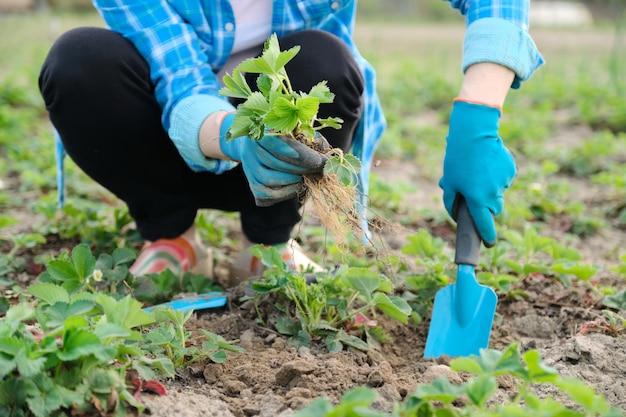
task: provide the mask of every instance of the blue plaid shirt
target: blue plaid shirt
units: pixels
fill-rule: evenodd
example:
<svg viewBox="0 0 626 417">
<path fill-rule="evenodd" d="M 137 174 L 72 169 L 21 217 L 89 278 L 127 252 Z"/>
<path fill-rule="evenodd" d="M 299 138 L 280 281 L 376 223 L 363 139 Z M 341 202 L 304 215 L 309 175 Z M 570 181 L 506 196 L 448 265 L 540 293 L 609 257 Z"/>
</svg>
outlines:
<svg viewBox="0 0 626 417">
<path fill-rule="evenodd" d="M 232 106 L 218 94 L 220 87 L 216 74 L 228 59 L 234 42 L 235 22 L 232 8 L 228 0 L 177 0 L 159 1 L 137 0 L 92 0 L 108 27 L 120 33 L 132 42 L 149 64 L 156 97 L 162 108 L 162 122 L 183 158 L 193 170 L 219 173 L 232 168 L 233 162 L 205 158 L 198 147 L 198 133 L 203 120 L 211 113 L 218 110 L 231 110 Z M 365 79 L 364 110 L 362 119 L 353 142 L 353 152 L 361 161 L 364 166 L 359 178 L 362 192 L 367 192 L 369 171 L 377 144 L 385 129 L 386 123 L 376 91 L 375 72 L 371 65 L 360 55 L 352 37 L 357 0 L 273 0 L 272 31 L 280 37 L 305 29 L 318 29 L 327 31 L 341 38 L 351 50 L 360 66 Z M 466 16 L 468 28 L 464 48 L 463 70 L 473 63 L 486 61 L 500 63 L 513 69 L 517 75 L 513 88 L 517 87 L 543 62 L 527 31 L 529 0 L 445 0 Z"/>
</svg>

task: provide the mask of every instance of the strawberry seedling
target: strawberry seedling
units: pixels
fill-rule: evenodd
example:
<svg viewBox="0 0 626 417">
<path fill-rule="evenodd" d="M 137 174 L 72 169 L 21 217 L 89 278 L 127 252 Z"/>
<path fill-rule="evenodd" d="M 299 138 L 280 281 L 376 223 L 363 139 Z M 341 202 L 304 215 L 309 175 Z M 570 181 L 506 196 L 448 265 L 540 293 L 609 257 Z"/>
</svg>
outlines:
<svg viewBox="0 0 626 417">
<path fill-rule="evenodd" d="M 334 94 L 330 92 L 326 82 L 322 81 L 312 87 L 308 93 L 294 91 L 284 66 L 299 53 L 299 45 L 281 52 L 277 37 L 274 33 L 264 45 L 262 56 L 245 60 L 236 67 L 231 74 L 224 75 L 224 87 L 219 91 L 222 95 L 246 100 L 237 107 L 233 124 L 227 134 L 229 139 L 246 135 L 253 140 L 261 140 L 265 135 L 285 136 L 301 142 L 313 149 L 330 157 L 325 166 L 323 175 L 304 175 L 305 190 L 303 195 L 311 198 L 315 211 L 334 238 L 340 242 L 344 241 L 347 233 L 360 230 L 355 178 L 361 167 L 360 161 L 354 155 L 344 155 L 340 148 L 322 149 L 319 131 L 325 128 L 339 129 L 343 121 L 339 118 L 331 117 L 322 119 L 318 118 L 318 111 L 321 104 L 330 103 L 334 100 Z M 245 77 L 244 73 L 259 74 L 256 80 L 257 91 L 252 90 Z"/>
</svg>

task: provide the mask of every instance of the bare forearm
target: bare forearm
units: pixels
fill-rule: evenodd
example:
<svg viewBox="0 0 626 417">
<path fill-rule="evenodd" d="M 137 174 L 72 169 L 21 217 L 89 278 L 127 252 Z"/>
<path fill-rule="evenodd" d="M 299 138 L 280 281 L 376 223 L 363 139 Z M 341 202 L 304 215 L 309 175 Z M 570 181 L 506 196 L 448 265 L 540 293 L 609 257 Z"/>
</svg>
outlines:
<svg viewBox="0 0 626 417">
<path fill-rule="evenodd" d="M 501 65 L 492 63 L 479 63 L 471 66 L 467 69 L 465 75 L 458 98 L 468 101 L 483 103 L 502 107 L 508 92 L 516 74 L 510 69 Z"/>
</svg>

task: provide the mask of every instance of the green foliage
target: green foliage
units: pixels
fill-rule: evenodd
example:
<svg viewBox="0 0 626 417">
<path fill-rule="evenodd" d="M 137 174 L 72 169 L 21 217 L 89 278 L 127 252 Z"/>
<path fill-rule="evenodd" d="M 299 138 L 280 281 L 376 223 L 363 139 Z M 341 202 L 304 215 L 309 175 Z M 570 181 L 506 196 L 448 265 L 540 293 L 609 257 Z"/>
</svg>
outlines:
<svg viewBox="0 0 626 417">
<path fill-rule="evenodd" d="M 207 359 L 215 363 L 222 363 L 227 360 L 226 352 L 244 352 L 242 348 L 226 341 L 223 337 L 203 329 L 199 329 L 206 339 L 199 348 L 189 340 L 190 332 L 185 329 L 184 325 L 192 315 L 193 311 L 186 312 L 176 311 L 168 307 L 158 307 L 152 310 L 154 317 L 162 325 L 152 329 L 145 335 L 141 346 L 146 350 L 158 356 L 165 356 L 173 363 L 176 368 L 183 368 L 198 360 Z"/>
<path fill-rule="evenodd" d="M 338 178 L 339 183 L 346 187 L 356 187 L 357 183 L 357 179 L 354 173 L 358 173 L 361 169 L 361 163 L 358 158 L 350 154 L 341 155 L 330 158 L 326 163 L 324 167 L 324 173 L 327 175 L 334 175 Z"/>
<path fill-rule="evenodd" d="M 366 351 L 372 346 L 378 346 L 385 336 L 372 329 L 378 326 L 375 320 L 369 319 L 378 311 L 395 320 L 406 323 L 411 310 L 410 306 L 400 297 L 393 295 L 393 284 L 389 279 L 366 268 L 342 267 L 332 273 L 316 273 L 314 282 L 307 282 L 307 275 L 294 271 L 287 267 L 276 248 L 256 245 L 250 249 L 253 256 L 258 257 L 267 268 L 263 278 L 252 283 L 252 289 L 256 294 L 251 297 L 257 306 L 271 295 L 276 295 L 275 305 L 283 313 L 276 321 L 276 328 L 282 334 L 288 335 L 292 344 L 309 346 L 315 340 L 324 340 L 329 351 L 340 351 L 345 345 Z"/>
<path fill-rule="evenodd" d="M 134 276 L 129 271 L 130 264 L 135 260 L 136 252 L 132 249 L 123 247 L 115 249 L 112 254 L 102 253 L 96 258 L 89 247 L 84 244 L 78 244 L 70 254 L 63 252 L 57 257 L 50 260 L 44 272 L 40 275 L 39 280 L 46 283 L 58 284 L 71 293 L 79 291 L 95 292 L 100 291 L 106 291 L 114 297 L 119 298 L 131 294 L 139 301 L 155 304 L 171 300 L 173 296 L 179 293 L 203 293 L 222 289 L 204 276 L 186 272 L 182 276 L 178 276 L 168 269 L 156 274 L 149 274 L 145 276 Z"/>
<path fill-rule="evenodd" d="M 233 124 L 228 133 L 229 137 L 248 136 L 256 141 L 267 135 L 289 136 L 293 138 L 303 135 L 310 140 L 317 131 L 325 127 L 339 128 L 343 120 L 336 118 L 318 119 L 317 115 L 320 104 L 332 102 L 334 98 L 325 81 L 319 82 L 307 93 L 301 93 L 293 90 L 285 68 L 286 64 L 294 58 L 301 48 L 297 46 L 285 51 L 281 51 L 276 34 L 272 34 L 264 46 L 263 54 L 259 57 L 247 59 L 237 66 L 232 73 L 224 76 L 224 87 L 220 90 L 220 94 L 230 97 L 245 99 L 238 107 Z M 243 73 L 260 74 L 256 82 L 259 91 L 252 92 Z"/>
<path fill-rule="evenodd" d="M 133 397 L 125 380 L 125 374 L 136 364 L 144 364 L 147 370 L 156 369 L 173 377 L 173 366 L 162 360 L 156 361 L 147 357 L 143 351 L 133 347 L 139 334 L 133 327 L 154 323 L 154 319 L 148 314 L 142 312 L 140 303 L 128 297 L 117 302 L 104 295 L 94 297 L 84 293 L 75 293 L 72 297 L 64 288 L 50 284 L 34 284 L 28 289 L 40 300 L 34 305 L 21 303 L 11 307 L 0 325 L 0 378 L 0 412 L 4 415 L 33 415 L 39 417 L 46 417 L 60 411 L 73 409 L 80 412 L 113 412 L 120 416 L 133 408 L 143 410 L 144 406 Z"/>
<path fill-rule="evenodd" d="M 25 292 L 35 299 L 31 302 L 24 301 L 6 308 L 0 327 L 0 414 L 13 416 L 26 415 L 45 417 L 59 413 L 98 413 L 109 415 L 127 415 L 133 410 L 143 411 L 144 405 L 137 400 L 133 383 L 136 379 L 148 381 L 160 376 L 173 377 L 175 368 L 185 366 L 201 358 L 222 364 L 226 359 L 226 351 L 241 352 L 241 348 L 208 331 L 201 331 L 205 339 L 198 347 L 192 343 L 184 326 L 193 311 L 185 313 L 167 308 L 156 308 L 150 313 L 144 310 L 142 303 L 129 294 L 122 294 L 118 291 L 128 272 L 125 264 L 134 258 L 134 252 L 122 248 L 115 250 L 112 255 L 104 254 L 96 259 L 87 245 L 80 244 L 69 253 L 49 261 L 40 281 L 29 286 Z M 97 291 L 100 286 L 107 292 Z"/>
<path fill-rule="evenodd" d="M 418 325 L 431 309 L 437 291 L 449 283 L 448 277 L 454 275 L 451 266 L 452 260 L 450 252 L 444 241 L 431 235 L 427 230 L 421 229 L 416 235 L 408 236 L 408 242 L 402 249 L 403 253 L 415 257 L 415 263 L 421 267 L 423 272 L 405 277 L 404 282 L 408 291 L 405 292 L 404 297 L 411 305 L 413 322 Z"/>
</svg>

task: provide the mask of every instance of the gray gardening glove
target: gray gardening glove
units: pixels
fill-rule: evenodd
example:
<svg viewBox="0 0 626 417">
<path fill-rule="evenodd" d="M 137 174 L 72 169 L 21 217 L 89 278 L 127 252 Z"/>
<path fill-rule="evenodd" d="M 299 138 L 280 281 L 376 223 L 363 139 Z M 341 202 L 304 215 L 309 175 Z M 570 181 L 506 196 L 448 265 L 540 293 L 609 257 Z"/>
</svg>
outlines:
<svg viewBox="0 0 626 417">
<path fill-rule="evenodd" d="M 303 174 L 311 174 L 322 171 L 328 157 L 291 138 L 279 136 L 265 136 L 260 141 L 255 141 L 247 137 L 241 137 L 228 141 L 222 139 L 221 148 L 225 155 L 234 160 L 240 161 L 255 198 L 256 204 L 261 207 L 270 206 L 282 201 L 296 198 L 303 187 Z M 325 138 L 319 136 L 323 149 L 331 149 Z"/>
</svg>

